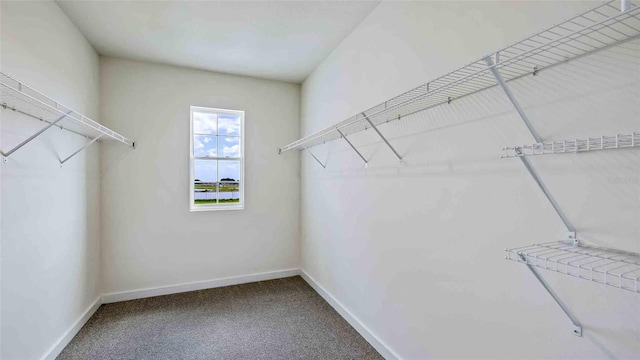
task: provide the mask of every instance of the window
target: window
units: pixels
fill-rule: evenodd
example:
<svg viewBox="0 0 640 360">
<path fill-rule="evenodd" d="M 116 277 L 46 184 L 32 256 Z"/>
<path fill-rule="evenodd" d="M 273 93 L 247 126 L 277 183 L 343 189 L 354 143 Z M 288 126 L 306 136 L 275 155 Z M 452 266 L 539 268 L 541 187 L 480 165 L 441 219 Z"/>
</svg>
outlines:
<svg viewBox="0 0 640 360">
<path fill-rule="evenodd" d="M 244 130 L 244 111 L 238 111 L 199 107 L 191 106 L 190 111 L 190 130 L 190 211 L 199 211 L 233 209 L 242 209 L 244 205 L 244 144 L 243 140 Z"/>
</svg>

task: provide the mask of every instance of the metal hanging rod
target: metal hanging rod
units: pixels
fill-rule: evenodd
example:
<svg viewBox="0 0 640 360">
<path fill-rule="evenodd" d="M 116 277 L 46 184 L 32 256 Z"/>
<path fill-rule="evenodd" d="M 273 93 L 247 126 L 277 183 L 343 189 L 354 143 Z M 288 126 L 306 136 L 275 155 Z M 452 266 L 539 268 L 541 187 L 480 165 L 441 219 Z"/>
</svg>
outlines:
<svg viewBox="0 0 640 360">
<path fill-rule="evenodd" d="M 14 107 L 9 107 L 8 105 L 4 104 L 0 104 L 1 109 L 10 110 L 21 114 L 46 123 L 51 124 L 53 121 L 48 120 L 38 117 L 26 112 L 22 111 L 21 110 Z M 56 127 L 60 128 L 62 130 L 68 131 L 80 136 L 82 136 L 86 138 L 91 139 L 90 137 L 86 135 L 70 129 L 62 125 L 57 124 Z"/>
<path fill-rule="evenodd" d="M 576 246 L 571 243 L 561 241 L 538 244 L 504 250 L 507 252 L 506 259 L 535 267 L 594 282 L 633 292 L 640 293 L 640 254 L 601 247 L 594 247 L 582 245 Z"/>
<path fill-rule="evenodd" d="M 584 152 L 598 150 L 616 149 L 634 147 L 640 146 L 640 133 L 634 133 L 628 134 L 619 134 L 612 136 L 589 137 L 585 139 L 561 140 L 543 142 L 520 146 L 504 147 L 502 158 L 543 155 Z"/>
<path fill-rule="evenodd" d="M 94 140 L 99 139 L 105 139 L 117 141 L 135 148 L 135 143 L 118 133 L 61 104 L 23 83 L 3 73 L 0 73 L 0 106 L 48 123 L 46 127 L 40 130 L 17 146 L 4 154 L 5 160 L 14 152 L 34 139 L 52 126 L 57 126 Z M 65 121 L 65 126 L 58 125 L 61 121 Z"/>
<path fill-rule="evenodd" d="M 279 154 L 290 150 L 299 150 L 341 138 L 338 129 L 344 133 L 353 134 L 364 130 L 370 126 L 369 121 L 377 126 L 432 107 L 448 103 L 455 100 L 496 86 L 493 69 L 500 70 L 501 76 L 505 83 L 552 67 L 639 37 L 640 33 L 640 8 L 622 4 L 615 0 L 598 6 L 563 22 L 546 29 L 512 45 L 495 52 L 500 54 L 500 61 L 492 66 L 487 66 L 484 57 L 449 73 L 364 111 L 367 115 L 358 114 L 334 125 L 302 138 L 280 148 Z"/>
</svg>

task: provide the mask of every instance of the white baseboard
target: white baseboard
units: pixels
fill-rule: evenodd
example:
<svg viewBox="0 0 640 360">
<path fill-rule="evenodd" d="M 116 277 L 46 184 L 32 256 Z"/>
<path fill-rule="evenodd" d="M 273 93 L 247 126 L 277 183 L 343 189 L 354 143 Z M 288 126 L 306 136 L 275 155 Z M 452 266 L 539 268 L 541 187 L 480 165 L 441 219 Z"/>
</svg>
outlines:
<svg viewBox="0 0 640 360">
<path fill-rule="evenodd" d="M 47 352 L 43 357 L 42 360 L 55 360 L 55 359 L 69 343 L 91 317 L 95 313 L 102 303 L 101 296 L 98 296 L 82 315 L 71 327 Z"/>
<path fill-rule="evenodd" d="M 332 295 L 309 275 L 305 271 L 301 269 L 300 274 L 303 279 L 322 297 L 364 338 L 387 360 L 393 360 L 400 359 L 398 355 L 394 352 L 383 342 L 376 336 L 357 318 Z"/>
<path fill-rule="evenodd" d="M 136 290 L 110 293 L 102 295 L 102 303 L 110 303 L 138 299 L 157 296 L 193 291 L 213 288 L 241 284 L 295 276 L 300 274 L 299 269 L 286 269 L 276 271 L 237 276 L 203 281 L 194 282 Z"/>
</svg>

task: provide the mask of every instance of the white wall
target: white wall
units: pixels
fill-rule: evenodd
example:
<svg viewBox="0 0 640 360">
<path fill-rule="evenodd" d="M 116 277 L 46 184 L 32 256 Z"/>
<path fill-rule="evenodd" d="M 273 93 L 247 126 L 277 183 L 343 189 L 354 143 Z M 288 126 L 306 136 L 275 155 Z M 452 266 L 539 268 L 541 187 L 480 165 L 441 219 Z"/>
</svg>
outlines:
<svg viewBox="0 0 640 360">
<path fill-rule="evenodd" d="M 1 224 L 2 255 L 1 260 L 1 328 L 2 344 L 0 359 L 37 359 L 46 354 L 81 316 L 100 294 L 99 271 L 99 146 L 94 147 L 78 155 L 60 168 L 58 159 L 71 153 L 87 142 L 85 138 L 57 128 L 52 128 L 35 140 L 13 154 L 8 162 L 0 164 L 2 217 Z M 1 21 L 1 71 L 23 81 L 69 107 L 97 120 L 99 95 L 99 60 L 95 51 L 54 2 L 4 2 L 0 3 Z M 0 148 L 6 152 L 45 125 L 41 122 L 7 110 L 0 110 L 1 139 Z"/>
<path fill-rule="evenodd" d="M 370 161 L 368 169 L 343 140 L 316 147 L 315 154 L 328 162 L 325 171 L 307 154 L 302 153 L 302 268 L 340 302 L 398 356 L 407 359 L 452 358 L 637 358 L 640 354 L 640 300 L 636 294 L 547 272 L 543 274 L 584 325 L 584 338 L 572 336 L 570 322 L 524 266 L 503 260 L 505 248 L 558 240 L 564 236 L 564 227 L 518 159 L 500 160 L 502 146 L 534 142 L 499 88 L 381 126 L 407 162 L 401 167 L 391 152 L 371 130 L 349 136 Z M 594 5 L 575 2 L 384 2 L 306 79 L 302 89 L 302 135 L 317 131 L 555 23 Z M 548 140 L 639 131 L 640 106 L 640 42 L 635 42 L 510 84 L 539 132 Z M 585 243 L 640 252 L 639 153 L 633 149 L 536 158 L 533 162 Z"/>
<path fill-rule="evenodd" d="M 101 117 L 106 125 L 119 129 L 136 141 L 137 148 L 132 151 L 114 149 L 103 151 L 102 208 L 102 273 L 105 293 L 128 291 L 279 270 L 299 267 L 299 227 L 300 189 L 298 156 L 282 157 L 277 154 L 278 147 L 299 134 L 300 85 L 110 58 L 101 58 Z M 245 110 L 245 210 L 235 211 L 189 212 L 189 109 L 190 105 Z"/>
</svg>

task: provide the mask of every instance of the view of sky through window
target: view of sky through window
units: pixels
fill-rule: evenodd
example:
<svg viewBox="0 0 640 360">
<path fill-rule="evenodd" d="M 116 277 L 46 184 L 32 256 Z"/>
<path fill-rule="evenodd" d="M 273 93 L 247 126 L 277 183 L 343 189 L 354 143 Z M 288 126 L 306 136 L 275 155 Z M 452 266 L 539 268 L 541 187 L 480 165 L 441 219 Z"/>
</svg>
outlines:
<svg viewBox="0 0 640 360">
<path fill-rule="evenodd" d="M 195 204 L 210 204 L 239 202 L 240 197 L 241 157 L 241 115 L 231 114 L 223 112 L 217 113 L 202 111 L 193 111 L 192 115 L 193 145 L 193 196 Z"/>
<path fill-rule="evenodd" d="M 196 160 L 194 162 L 194 178 L 196 182 L 215 182 L 224 179 L 232 179 L 235 181 L 239 180 L 239 161 L 211 160 Z"/>
</svg>

